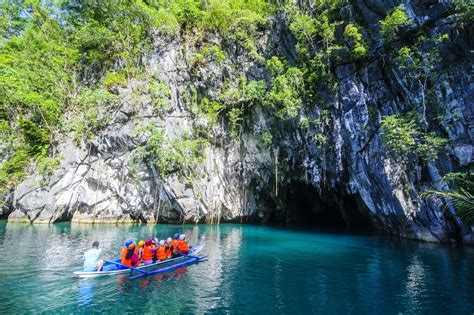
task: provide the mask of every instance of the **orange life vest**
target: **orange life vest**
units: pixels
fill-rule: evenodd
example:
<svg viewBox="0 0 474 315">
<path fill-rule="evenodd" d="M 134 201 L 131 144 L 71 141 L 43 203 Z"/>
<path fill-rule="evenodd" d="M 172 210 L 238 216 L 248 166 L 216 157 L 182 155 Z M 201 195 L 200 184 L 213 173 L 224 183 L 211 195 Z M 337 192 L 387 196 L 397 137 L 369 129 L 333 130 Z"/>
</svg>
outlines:
<svg viewBox="0 0 474 315">
<path fill-rule="evenodd" d="M 179 240 L 178 243 L 178 248 L 181 253 L 186 254 L 188 253 L 188 244 L 186 240 Z"/>
<path fill-rule="evenodd" d="M 121 264 L 128 266 L 132 266 L 132 260 L 131 258 L 127 259 L 126 258 L 126 257 L 128 250 L 127 248 L 123 248 L 121 255 Z"/>
<path fill-rule="evenodd" d="M 160 246 L 157 250 L 157 259 L 161 261 L 166 259 L 167 258 L 166 251 L 166 250 L 165 246 Z"/>
<path fill-rule="evenodd" d="M 172 248 L 173 246 L 173 251 L 177 251 L 178 247 L 178 241 L 179 240 L 173 239 L 171 243 Z"/>
<path fill-rule="evenodd" d="M 143 249 L 142 261 L 143 260 L 152 260 L 153 258 L 153 253 L 150 246 L 146 246 L 146 244 Z"/>
<path fill-rule="evenodd" d="M 165 252 L 167 257 L 171 256 L 171 254 L 172 254 L 170 245 L 167 243 L 165 243 Z"/>
</svg>

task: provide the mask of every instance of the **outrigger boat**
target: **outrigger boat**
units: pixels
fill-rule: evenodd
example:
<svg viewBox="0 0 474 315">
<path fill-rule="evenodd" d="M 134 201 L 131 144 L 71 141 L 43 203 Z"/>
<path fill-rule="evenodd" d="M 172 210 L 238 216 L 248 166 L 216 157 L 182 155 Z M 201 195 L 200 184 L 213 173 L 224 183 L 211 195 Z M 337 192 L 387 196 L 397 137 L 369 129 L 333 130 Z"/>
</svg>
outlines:
<svg viewBox="0 0 474 315">
<path fill-rule="evenodd" d="M 112 261 L 104 261 L 104 265 L 101 271 L 86 272 L 78 271 L 73 272 L 77 277 L 84 278 L 91 278 L 103 276 L 107 276 L 125 274 L 135 271 L 139 272 L 140 274 L 136 276 L 130 277 L 131 279 L 153 274 L 163 273 L 182 267 L 199 262 L 207 258 L 207 255 L 203 256 L 195 256 L 204 248 L 205 244 L 201 244 L 191 249 L 188 255 L 183 255 L 179 257 L 166 260 L 147 265 L 140 265 L 136 267 L 130 267 L 122 265 L 120 258 Z M 157 268 L 158 267 L 165 267 L 150 271 L 145 271 Z"/>
</svg>

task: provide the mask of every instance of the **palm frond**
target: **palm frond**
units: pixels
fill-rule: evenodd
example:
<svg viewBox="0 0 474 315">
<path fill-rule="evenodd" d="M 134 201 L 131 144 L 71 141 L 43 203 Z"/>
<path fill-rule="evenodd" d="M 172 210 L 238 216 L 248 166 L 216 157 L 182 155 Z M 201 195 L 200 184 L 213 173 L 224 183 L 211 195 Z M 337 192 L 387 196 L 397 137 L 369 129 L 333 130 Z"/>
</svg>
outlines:
<svg viewBox="0 0 474 315">
<path fill-rule="evenodd" d="M 458 190 L 450 190 L 444 191 L 428 190 L 421 193 L 421 196 L 427 198 L 434 198 L 439 197 L 446 198 L 452 201 L 454 207 L 455 207 L 458 214 L 465 222 L 470 225 L 474 224 L 474 195 L 463 188 L 459 188 Z"/>
</svg>

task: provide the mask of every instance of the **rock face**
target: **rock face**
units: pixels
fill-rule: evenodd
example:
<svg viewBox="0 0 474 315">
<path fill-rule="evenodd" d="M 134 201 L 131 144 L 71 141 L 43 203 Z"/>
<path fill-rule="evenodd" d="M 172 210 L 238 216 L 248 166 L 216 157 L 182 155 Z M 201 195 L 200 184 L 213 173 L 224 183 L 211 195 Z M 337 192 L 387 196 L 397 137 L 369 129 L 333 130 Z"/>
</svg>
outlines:
<svg viewBox="0 0 474 315">
<path fill-rule="evenodd" d="M 14 211 L 7 217 L 11 221 L 50 223 L 62 221 L 95 222 L 209 222 L 246 220 L 296 222 L 300 221 L 298 206 L 304 205 L 314 221 L 318 221 L 318 213 L 338 212 L 349 225 L 362 216 L 369 219 L 371 225 L 388 233 L 404 237 L 436 242 L 467 241 L 471 239 L 469 227 L 463 225 L 451 207 L 444 211 L 435 202 L 418 197 L 421 191 L 436 185 L 445 173 L 472 165 L 474 125 L 473 114 L 474 84 L 470 75 L 473 58 L 472 35 L 452 34 L 453 42 L 441 46 L 442 56 L 451 61 L 450 75 L 440 80 L 435 88 L 439 104 L 445 104 L 439 126 L 431 127 L 450 139 L 449 151 L 440 154 L 436 161 L 426 163 L 414 156 L 402 163 L 385 148 L 379 133 L 380 117 L 406 110 L 411 101 L 419 101 L 423 95 L 409 91 L 405 77 L 374 52 L 381 48 L 378 21 L 388 13 L 390 1 L 352 1 L 352 5 L 342 8 L 340 14 L 349 20 L 364 26 L 374 43 L 373 58 L 363 63 L 342 61 L 334 66 L 339 84 L 336 98 L 331 101 L 329 128 L 323 131 L 329 144 L 323 148 L 314 140 L 312 127 L 303 127 L 297 121 L 276 127 L 269 127 L 270 113 L 257 106 L 249 113 L 240 140 L 224 136 L 228 127 L 224 121 L 214 126 L 211 144 L 206 150 L 204 163 L 195 169 L 192 183 L 186 183 L 173 175 L 162 181 L 155 170 L 144 166 L 136 170 L 130 162 L 138 146 L 148 140 L 136 135 L 135 129 L 149 123 L 158 123 L 165 128 L 167 137 L 179 134 L 199 123 L 185 98 L 196 89 L 203 96 L 211 98 L 222 90 L 225 81 L 235 81 L 243 75 L 249 80 L 267 80 L 268 74 L 262 62 L 231 47 L 226 49 L 235 53 L 222 63 L 209 62 L 199 67 L 190 66 L 189 57 L 195 48 L 183 51 L 180 41 L 163 42 L 157 37 L 154 50 L 146 60 L 147 74 L 156 75 L 170 87 L 169 112 L 156 116 L 149 94 L 143 92 L 137 100 L 135 90 L 148 84 L 144 79 L 133 79 L 125 87 L 115 90 L 121 101 L 119 107 L 108 111 L 109 123 L 89 144 L 79 144 L 67 136 L 58 141 L 56 152 L 61 158 L 61 166 L 46 180 L 34 173 L 16 187 L 9 207 L 4 212 Z M 273 21 L 273 26 L 261 36 L 257 48 L 261 55 L 284 54 L 291 63 L 295 58 L 295 41 L 282 17 Z M 451 7 L 441 2 L 414 1 L 407 10 L 415 22 L 412 27 L 445 28 L 449 29 Z M 270 130 L 274 136 L 272 147 L 265 146 L 258 134 L 261 130 Z M 320 104 L 307 104 L 306 117 L 321 117 Z M 298 199 L 307 198 L 306 203 Z"/>
</svg>

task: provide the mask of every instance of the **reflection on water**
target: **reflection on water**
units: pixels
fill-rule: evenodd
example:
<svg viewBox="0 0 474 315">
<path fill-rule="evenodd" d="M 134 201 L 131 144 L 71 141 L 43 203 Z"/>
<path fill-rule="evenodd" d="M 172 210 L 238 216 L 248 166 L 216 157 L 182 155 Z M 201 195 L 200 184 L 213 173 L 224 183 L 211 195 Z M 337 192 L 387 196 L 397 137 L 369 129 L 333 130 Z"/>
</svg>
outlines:
<svg viewBox="0 0 474 315">
<path fill-rule="evenodd" d="M 94 296 L 95 281 L 82 281 L 80 285 L 77 302 L 79 307 L 86 309 L 90 306 Z"/>
<path fill-rule="evenodd" d="M 404 298 L 407 302 L 406 304 L 408 312 L 412 313 L 420 310 L 418 308 L 420 304 L 420 300 L 422 300 L 427 290 L 426 289 L 424 281 L 425 277 L 426 277 L 423 265 L 418 255 L 414 255 L 410 261 L 410 263 L 407 267 L 406 274 L 407 274 L 407 278 L 405 286 L 406 288 L 406 293 L 404 294 Z"/>
<path fill-rule="evenodd" d="M 372 314 L 399 313 L 467 314 L 473 312 L 474 290 L 474 253 L 472 249 L 423 244 L 377 237 L 295 231 L 257 226 L 229 225 L 172 226 L 168 225 L 151 226 L 143 225 L 130 226 L 65 224 L 41 225 L 6 224 L 0 221 L 0 313 L 50 312 L 75 313 L 103 312 L 180 313 L 313 313 L 368 313 Z M 168 273 L 132 280 L 127 275 L 88 279 L 73 278 L 72 271 L 82 269 L 82 253 L 89 248 L 94 240 L 98 240 L 106 259 L 118 258 L 124 240 L 129 238 L 137 240 L 152 236 L 164 239 L 176 232 L 185 233 L 193 244 L 204 238 L 206 244 L 205 253 L 210 255 L 207 261 Z"/>
</svg>

